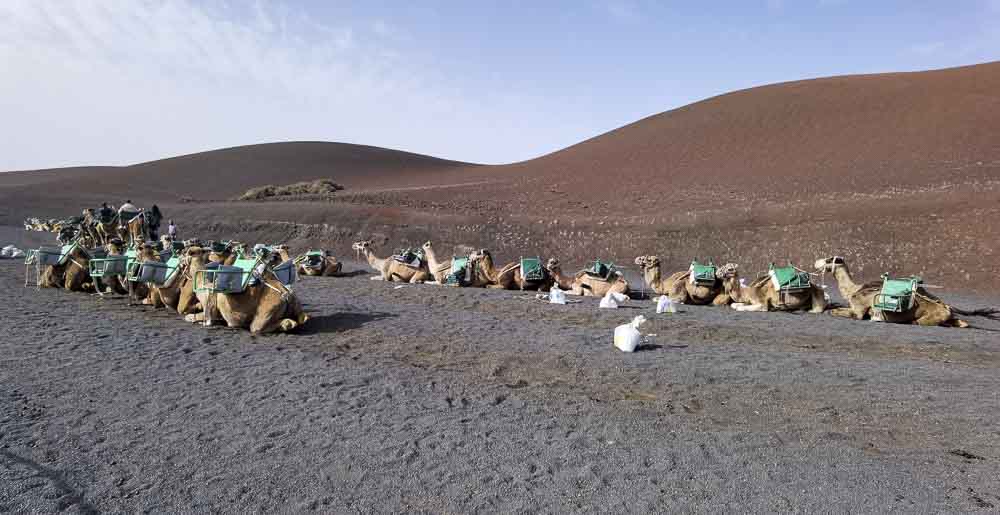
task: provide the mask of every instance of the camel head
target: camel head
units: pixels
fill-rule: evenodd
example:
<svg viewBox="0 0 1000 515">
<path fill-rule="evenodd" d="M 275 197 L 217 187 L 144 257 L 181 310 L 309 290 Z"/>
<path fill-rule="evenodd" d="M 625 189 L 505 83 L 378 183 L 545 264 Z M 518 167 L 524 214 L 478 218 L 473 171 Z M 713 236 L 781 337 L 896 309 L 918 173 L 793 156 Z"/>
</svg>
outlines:
<svg viewBox="0 0 1000 515">
<path fill-rule="evenodd" d="M 430 241 L 426 241 L 421 247 L 426 251 L 432 251 L 432 244 Z"/>
<path fill-rule="evenodd" d="M 119 238 L 113 238 L 108 240 L 105 246 L 108 253 L 114 255 L 122 255 L 124 248 L 124 242 Z"/>
<path fill-rule="evenodd" d="M 374 247 L 374 244 L 372 240 L 362 240 L 352 244 L 352 249 L 356 251 L 361 252 L 373 251 Z"/>
<path fill-rule="evenodd" d="M 558 259 L 554 258 L 550 258 L 546 263 L 545 267 L 549 272 L 554 273 L 561 273 L 561 265 Z"/>
<path fill-rule="evenodd" d="M 145 242 L 139 245 L 137 249 L 139 257 L 144 260 L 150 260 L 159 261 L 159 255 L 155 247 L 151 242 Z"/>
<path fill-rule="evenodd" d="M 738 270 L 739 266 L 734 263 L 726 263 L 725 265 L 721 266 L 716 269 L 716 276 L 718 279 L 725 280 L 733 278 L 738 276 Z"/>
<path fill-rule="evenodd" d="M 834 256 L 817 260 L 814 265 L 817 271 L 832 272 L 841 267 L 846 267 L 846 263 L 843 257 L 838 256 Z"/>
<path fill-rule="evenodd" d="M 635 259 L 635 264 L 639 266 L 644 269 L 653 268 L 659 267 L 660 263 L 658 256 L 651 255 L 649 256 L 640 256 Z"/>
</svg>

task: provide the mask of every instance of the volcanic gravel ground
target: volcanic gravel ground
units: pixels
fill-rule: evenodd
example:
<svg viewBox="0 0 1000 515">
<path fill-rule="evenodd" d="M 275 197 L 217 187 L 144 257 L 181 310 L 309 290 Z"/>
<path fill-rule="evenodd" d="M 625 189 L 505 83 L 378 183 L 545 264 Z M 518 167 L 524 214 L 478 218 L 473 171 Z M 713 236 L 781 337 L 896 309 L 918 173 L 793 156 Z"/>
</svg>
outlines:
<svg viewBox="0 0 1000 515">
<path fill-rule="evenodd" d="M 254 337 L 243 331 L 195 326 L 170 313 L 125 305 L 125 299 L 22 287 L 23 269 L 17 262 L 1 262 L 0 286 L 9 292 L 0 309 L 5 328 L 0 357 L 0 511 L 71 512 L 307 511 L 344 512 L 588 511 L 592 512 L 761 511 L 847 512 L 997 510 L 1000 505 L 1000 380 L 999 323 L 972 319 L 990 331 L 898 326 L 838 319 L 825 315 L 739 313 L 723 308 L 684 307 L 681 314 L 655 316 L 651 301 L 634 301 L 620 310 L 597 310 L 595 298 L 564 306 L 545 305 L 526 293 L 370 282 L 365 271 L 348 278 L 306 278 L 296 287 L 313 318 L 301 334 Z M 650 335 L 641 352 L 626 355 L 611 347 L 612 328 L 640 314 L 653 318 L 642 330 Z"/>
</svg>

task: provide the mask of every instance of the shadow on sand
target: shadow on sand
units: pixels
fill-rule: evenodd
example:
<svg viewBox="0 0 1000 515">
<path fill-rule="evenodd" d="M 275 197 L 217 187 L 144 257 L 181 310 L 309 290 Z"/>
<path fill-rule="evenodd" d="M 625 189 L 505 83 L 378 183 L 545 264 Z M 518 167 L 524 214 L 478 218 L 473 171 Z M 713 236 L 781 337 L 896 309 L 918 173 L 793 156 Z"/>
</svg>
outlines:
<svg viewBox="0 0 1000 515">
<path fill-rule="evenodd" d="M 370 313 L 337 313 L 315 316 L 311 316 L 309 320 L 301 330 L 299 334 L 320 334 L 341 332 L 362 327 L 368 323 L 387 318 L 393 318 L 398 316 L 392 313 L 376 312 Z"/>
<path fill-rule="evenodd" d="M 351 270 L 353 271 L 339 273 L 334 276 L 340 278 L 346 278 L 362 276 L 367 275 L 376 275 L 376 272 L 364 270 Z"/>
</svg>

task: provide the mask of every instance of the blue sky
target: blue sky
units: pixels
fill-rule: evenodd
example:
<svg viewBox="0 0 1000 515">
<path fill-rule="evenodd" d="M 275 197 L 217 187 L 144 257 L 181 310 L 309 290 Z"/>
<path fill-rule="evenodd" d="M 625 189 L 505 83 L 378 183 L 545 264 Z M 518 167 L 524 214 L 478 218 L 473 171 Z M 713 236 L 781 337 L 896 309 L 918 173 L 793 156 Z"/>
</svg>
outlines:
<svg viewBox="0 0 1000 515">
<path fill-rule="evenodd" d="M 831 75 L 940 68 L 1000 59 L 1000 0 L 939 1 L 779 0 L 716 2 L 659 2 L 635 0 L 552 2 L 403 2 L 180 0 L 3 0 L 0 4 L 0 152 L 0 170 L 93 164 L 125 164 L 227 146 L 282 140 L 328 140 L 377 145 L 457 159 L 491 163 L 518 161 L 551 152 L 646 116 L 728 91 L 776 82 Z"/>
</svg>

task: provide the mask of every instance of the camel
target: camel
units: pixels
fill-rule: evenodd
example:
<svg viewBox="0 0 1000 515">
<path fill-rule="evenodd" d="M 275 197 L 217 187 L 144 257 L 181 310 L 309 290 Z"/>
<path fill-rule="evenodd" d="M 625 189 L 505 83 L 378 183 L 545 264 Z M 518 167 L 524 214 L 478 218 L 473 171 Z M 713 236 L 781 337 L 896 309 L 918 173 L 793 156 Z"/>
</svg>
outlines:
<svg viewBox="0 0 1000 515">
<path fill-rule="evenodd" d="M 148 284 L 137 284 L 133 286 L 134 290 L 141 286 L 148 291 L 141 303 L 145 305 L 151 305 L 155 308 L 167 307 L 171 309 L 177 309 L 185 279 L 186 260 L 175 261 L 176 268 L 164 284 L 160 285 L 152 283 Z M 163 255 L 150 244 L 144 244 L 140 248 L 135 260 L 140 263 L 149 262 L 163 263 Z"/>
<path fill-rule="evenodd" d="M 295 258 L 295 262 L 298 268 L 298 272 L 303 275 L 312 276 L 337 276 L 342 272 L 343 264 L 336 259 L 329 251 L 310 251 Z"/>
<path fill-rule="evenodd" d="M 882 292 L 884 280 L 873 281 L 860 284 L 854 282 L 845 258 L 838 256 L 816 260 L 815 267 L 819 272 L 831 272 L 837 282 L 838 291 L 850 306 L 830 310 L 830 315 L 861 320 L 868 318 L 892 323 L 966 328 L 970 325 L 967 321 L 957 318 L 956 315 L 971 316 L 983 316 L 994 318 L 998 310 L 986 309 L 969 311 L 957 309 L 945 303 L 919 286 L 913 293 L 912 304 L 909 309 L 899 312 L 890 312 L 874 308 L 877 296 Z"/>
<path fill-rule="evenodd" d="M 101 292 L 111 292 L 123 295 L 128 293 L 127 285 L 124 275 L 114 275 L 106 277 L 94 277 L 95 286 Z M 120 239 L 112 237 L 104 246 L 106 253 L 106 257 L 121 256 L 125 254 L 124 243 Z"/>
<path fill-rule="evenodd" d="M 204 290 L 195 292 L 203 308 L 202 312 L 185 316 L 185 320 L 192 322 L 205 322 L 210 325 L 214 320 L 223 319 L 230 328 L 248 328 L 253 335 L 272 333 L 277 331 L 288 332 L 305 324 L 309 318 L 305 313 L 299 300 L 291 290 L 279 281 L 270 267 L 266 266 L 261 269 L 255 269 L 256 282 L 249 283 L 244 290 L 238 293 L 227 293 Z M 200 248 L 192 247 L 186 253 L 192 260 L 188 263 L 190 273 L 195 274 L 204 269 Z"/>
<path fill-rule="evenodd" d="M 90 255 L 78 244 L 72 244 L 62 264 L 50 265 L 45 266 L 38 277 L 37 287 L 54 288 L 63 288 L 70 291 L 94 291 L 94 284 L 89 272 Z"/>
<path fill-rule="evenodd" d="M 413 283 L 421 283 L 429 280 L 431 276 L 426 261 L 422 262 L 420 267 L 413 267 L 398 261 L 391 256 L 387 258 L 379 258 L 374 254 L 374 243 L 368 239 L 353 243 L 352 248 L 358 252 L 364 255 L 369 265 L 378 272 L 380 280 Z"/>
<path fill-rule="evenodd" d="M 120 224 L 118 230 L 118 234 L 121 239 L 127 243 L 130 248 L 147 241 L 148 229 L 146 220 L 145 211 L 140 211 L 128 220 L 120 220 L 121 213 L 118 214 Z"/>
<path fill-rule="evenodd" d="M 280 259 L 277 264 L 283 263 L 289 261 L 293 259 L 290 253 L 290 247 L 286 244 L 279 244 L 271 247 L 273 254 L 277 255 Z M 340 265 L 339 263 L 336 264 Z"/>
<path fill-rule="evenodd" d="M 741 284 L 737 264 L 728 264 L 717 271 L 717 276 L 721 278 L 724 284 L 725 290 L 732 300 L 731 308 L 740 311 L 790 311 L 807 310 L 811 313 L 821 313 L 827 308 L 825 293 L 821 287 L 811 283 L 806 288 L 782 292 L 775 285 L 770 273 L 762 275 L 746 286 Z"/>
<path fill-rule="evenodd" d="M 488 288 L 516 290 L 531 290 L 548 291 L 554 283 L 553 275 L 542 266 L 542 280 L 525 280 L 522 271 L 522 262 L 509 263 L 499 269 L 496 268 L 489 250 L 481 249 L 470 256 L 470 261 L 475 263 L 474 272 L 475 272 L 474 285 L 484 285 Z"/>
<path fill-rule="evenodd" d="M 177 281 L 178 297 L 175 308 L 180 315 L 192 315 L 202 311 L 202 306 L 194 288 L 194 273 L 204 268 L 206 264 L 206 254 L 196 240 L 190 240 L 185 243 L 185 248 L 181 253 L 181 265 L 175 276 Z M 165 305 L 167 299 L 163 299 Z"/>
<path fill-rule="evenodd" d="M 646 283 L 656 294 L 668 296 L 675 303 L 698 305 L 711 304 L 717 306 L 730 304 L 731 299 L 725 291 L 722 280 L 716 276 L 712 277 L 715 282 L 709 283 L 692 281 L 692 267 L 687 270 L 676 272 L 666 278 L 662 278 L 659 257 L 651 255 L 637 257 L 634 262 L 641 267 Z"/>
<path fill-rule="evenodd" d="M 567 294 L 575 295 L 604 297 L 609 291 L 627 295 L 629 291 L 629 284 L 620 272 L 615 272 L 612 277 L 605 279 L 591 275 L 582 270 L 571 277 L 563 275 L 560 262 L 554 258 L 547 261 L 546 268 L 560 289 L 565 290 Z"/>
<path fill-rule="evenodd" d="M 427 262 L 429 271 L 435 282 L 442 285 L 446 283 L 451 272 L 452 262 L 451 260 L 444 262 L 439 261 L 431 242 L 427 241 L 422 246 Z"/>
</svg>

